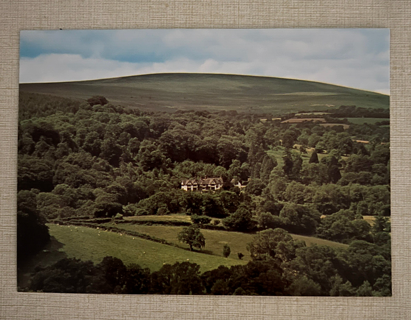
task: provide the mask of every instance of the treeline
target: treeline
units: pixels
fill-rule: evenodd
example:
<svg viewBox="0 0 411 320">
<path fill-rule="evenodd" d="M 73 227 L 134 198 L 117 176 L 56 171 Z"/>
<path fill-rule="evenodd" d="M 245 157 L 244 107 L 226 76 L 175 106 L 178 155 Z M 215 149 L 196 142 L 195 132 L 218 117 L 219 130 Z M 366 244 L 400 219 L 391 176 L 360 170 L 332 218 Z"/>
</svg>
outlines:
<svg viewBox="0 0 411 320">
<path fill-rule="evenodd" d="M 329 110 L 333 117 L 344 118 L 348 118 L 346 117 L 353 118 L 361 117 L 370 118 L 389 118 L 390 114 L 389 109 L 378 108 L 378 109 L 374 108 L 370 108 L 358 107 L 354 105 L 348 106 L 343 105 L 338 108 Z"/>
<path fill-rule="evenodd" d="M 29 287 L 25 289 L 31 291 L 81 293 L 160 294 L 267 295 L 289 295 L 374 296 L 389 296 L 391 292 L 390 272 L 390 251 L 388 246 L 380 246 L 363 241 L 355 241 L 346 249 L 336 249 L 324 246 L 316 246 L 306 247 L 304 242 L 293 240 L 289 234 L 281 229 L 269 229 L 257 234 L 249 248 L 253 260 L 247 264 L 229 267 L 221 266 L 213 270 L 202 273 L 198 264 L 187 262 L 178 262 L 172 265 L 166 264 L 160 270 L 152 272 L 135 264 L 125 266 L 121 260 L 111 257 L 104 258 L 102 262 L 95 265 L 91 262 L 74 259 L 64 259 L 48 267 L 38 267 L 31 280 Z"/>
</svg>

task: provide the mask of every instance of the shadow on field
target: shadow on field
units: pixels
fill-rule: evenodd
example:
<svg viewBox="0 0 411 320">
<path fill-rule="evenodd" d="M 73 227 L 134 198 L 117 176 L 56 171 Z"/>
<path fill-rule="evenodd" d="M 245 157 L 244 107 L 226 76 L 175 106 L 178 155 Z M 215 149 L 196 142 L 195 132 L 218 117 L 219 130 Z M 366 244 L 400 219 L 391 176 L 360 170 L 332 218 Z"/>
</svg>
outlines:
<svg viewBox="0 0 411 320">
<path fill-rule="evenodd" d="M 201 251 L 199 251 L 197 252 L 207 254 L 212 255 L 216 255 L 210 250 L 203 250 Z"/>
<path fill-rule="evenodd" d="M 28 286 L 31 275 L 35 270 L 36 266 L 43 267 L 50 266 L 58 261 L 67 257 L 66 253 L 62 249 L 64 245 L 55 239 L 52 235 L 50 238 L 50 242 L 41 250 L 38 253 L 24 261 L 20 262 L 17 266 L 17 284 L 18 288 L 24 288 Z"/>
</svg>

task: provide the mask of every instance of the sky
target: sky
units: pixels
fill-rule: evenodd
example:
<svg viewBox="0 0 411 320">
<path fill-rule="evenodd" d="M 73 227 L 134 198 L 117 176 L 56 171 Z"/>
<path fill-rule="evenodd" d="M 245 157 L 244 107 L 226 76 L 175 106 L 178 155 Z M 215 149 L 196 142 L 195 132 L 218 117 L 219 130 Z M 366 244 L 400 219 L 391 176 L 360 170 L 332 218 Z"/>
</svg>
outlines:
<svg viewBox="0 0 411 320">
<path fill-rule="evenodd" d="M 20 38 L 20 83 L 41 82 L 52 82 L 86 80 L 155 73 L 186 72 L 242 74 L 300 79 L 330 83 L 355 88 L 389 94 L 389 29 L 141 29 L 137 30 L 83 30 L 21 31 Z"/>
</svg>

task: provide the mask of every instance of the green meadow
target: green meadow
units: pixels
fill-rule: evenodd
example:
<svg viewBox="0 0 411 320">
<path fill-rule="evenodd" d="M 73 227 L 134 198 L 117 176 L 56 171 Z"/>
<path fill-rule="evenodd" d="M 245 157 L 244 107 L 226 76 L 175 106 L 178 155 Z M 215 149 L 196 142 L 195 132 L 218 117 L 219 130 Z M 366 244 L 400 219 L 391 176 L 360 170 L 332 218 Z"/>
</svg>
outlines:
<svg viewBox="0 0 411 320">
<path fill-rule="evenodd" d="M 214 269 L 221 265 L 232 266 L 246 263 L 248 261 L 240 260 L 236 257 L 225 258 L 200 252 L 190 252 L 189 250 L 163 244 L 123 234 L 96 229 L 78 226 L 65 226 L 49 224 L 50 235 L 53 237 L 64 246 L 58 250 L 65 253 L 70 258 L 77 258 L 83 260 L 90 260 L 96 263 L 100 263 L 105 256 L 112 256 L 121 259 L 126 266 L 134 263 L 138 264 L 142 267 L 146 267 L 153 271 L 159 270 L 163 264 L 172 264 L 187 261 L 199 264 L 202 272 Z"/>
<path fill-rule="evenodd" d="M 154 271 L 160 269 L 163 264 L 188 261 L 199 264 L 202 272 L 214 269 L 221 265 L 229 266 L 244 264 L 251 260 L 246 246 L 253 240 L 253 234 L 215 230 L 201 229 L 206 240 L 206 244 L 202 251 L 189 251 L 188 246 L 177 241 L 177 235 L 184 227 L 166 226 L 159 225 L 153 226 L 145 225 L 117 224 L 116 227 L 128 231 L 135 231 L 166 240 L 176 246 L 163 244 L 131 236 L 126 234 L 79 226 L 68 226 L 49 224 L 50 235 L 63 245 L 59 250 L 59 254 L 64 253 L 70 258 L 77 258 L 83 260 L 90 260 L 97 264 L 106 256 L 111 256 L 119 258 L 127 265 L 135 263 Z M 345 249 L 348 245 L 313 237 L 297 235 L 292 234 L 293 239 L 305 241 L 308 246 L 315 244 Z M 224 258 L 222 252 L 225 244 L 230 245 L 231 253 L 228 258 Z M 243 260 L 238 259 L 237 253 L 244 254 Z M 101 226 L 114 226 L 109 223 Z"/>
<path fill-rule="evenodd" d="M 204 236 L 206 240 L 206 245 L 204 250 L 208 253 L 222 257 L 223 247 L 227 243 L 231 249 L 231 253 L 230 257 L 237 258 L 237 253 L 244 253 L 244 258 L 243 259 L 247 261 L 251 260 L 247 248 L 247 244 L 253 240 L 254 235 L 249 233 L 215 230 L 201 229 L 201 232 Z M 142 225 L 119 224 L 115 226 L 128 231 L 135 231 L 157 237 L 168 241 L 177 245 L 182 248 L 188 248 L 188 246 L 178 242 L 177 235 L 184 227 L 155 225 L 156 226 Z M 305 241 L 308 246 L 313 244 L 344 248 L 348 246 L 347 245 L 314 237 L 291 234 L 294 239 Z M 110 224 L 105 225 L 110 227 Z"/>
</svg>

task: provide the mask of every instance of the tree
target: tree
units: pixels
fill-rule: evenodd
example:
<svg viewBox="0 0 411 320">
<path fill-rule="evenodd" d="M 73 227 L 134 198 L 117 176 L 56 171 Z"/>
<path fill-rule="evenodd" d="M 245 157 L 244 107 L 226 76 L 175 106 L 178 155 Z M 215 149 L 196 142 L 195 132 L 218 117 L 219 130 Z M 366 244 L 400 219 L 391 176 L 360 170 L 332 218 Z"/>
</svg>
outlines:
<svg viewBox="0 0 411 320">
<path fill-rule="evenodd" d="M 233 230 L 244 231 L 248 231 L 254 228 L 255 224 L 255 223 L 252 219 L 252 212 L 245 207 L 243 206 L 238 208 L 235 212 L 228 217 L 223 220 L 223 225 L 227 228 Z"/>
<path fill-rule="evenodd" d="M 303 243 L 298 241 L 294 240 L 288 232 L 280 228 L 273 229 L 268 229 L 257 233 L 252 242 L 247 245 L 247 249 L 250 253 L 252 258 L 254 261 L 265 260 L 267 261 L 278 260 L 282 262 L 292 260 L 295 256 L 295 250 L 303 245 Z"/>
<path fill-rule="evenodd" d="M 127 275 L 127 268 L 120 259 L 110 256 L 106 256 L 96 267 L 98 268 L 105 280 L 105 286 L 101 293 L 121 293 L 122 288 L 125 283 Z"/>
<path fill-rule="evenodd" d="M 266 155 L 263 160 L 260 171 L 260 177 L 263 182 L 267 183 L 269 180 L 270 174 L 273 169 L 277 166 L 277 162 L 276 159 L 270 156 Z"/>
<path fill-rule="evenodd" d="M 229 248 L 228 244 L 225 244 L 223 248 L 223 256 L 226 258 L 230 255 L 231 251 L 230 246 Z"/>
<path fill-rule="evenodd" d="M 128 266 L 127 271 L 123 293 L 132 294 L 141 294 L 148 293 L 150 286 L 150 270 L 147 268 L 142 268 L 136 264 L 132 264 Z"/>
<path fill-rule="evenodd" d="M 108 100 L 103 96 L 94 96 L 90 98 L 86 101 L 90 104 L 90 106 L 98 105 L 102 105 L 102 106 L 107 104 L 108 102 Z"/>
<path fill-rule="evenodd" d="M 292 148 L 296 139 L 296 133 L 292 130 L 289 129 L 285 131 L 283 136 L 282 139 L 282 145 L 286 148 Z"/>
<path fill-rule="evenodd" d="M 330 181 L 333 183 L 337 183 L 341 178 L 341 174 L 339 169 L 337 165 L 331 165 L 328 169 L 328 173 Z"/>
<path fill-rule="evenodd" d="M 200 276 L 200 266 L 194 263 L 186 262 L 177 262 L 172 265 L 166 264 L 158 271 L 151 273 L 151 286 L 150 293 L 157 294 L 203 294 L 205 289 Z"/>
<path fill-rule="evenodd" d="M 205 239 L 198 226 L 194 225 L 191 226 L 187 227 L 185 227 L 178 235 L 178 240 L 181 242 L 188 244 L 190 248 L 190 251 L 193 251 L 193 247 L 198 248 L 201 250 L 201 248 L 205 246 Z"/>
<path fill-rule="evenodd" d="M 64 293 L 109 293 L 98 290 L 89 290 L 92 289 L 90 285 L 93 280 L 100 280 L 99 286 L 103 286 L 105 283 L 105 278 L 96 279 L 94 276 L 96 269 L 91 261 L 83 261 L 73 258 L 64 258 L 50 266 L 46 267 L 41 266 L 37 267 L 32 277 L 28 288 L 33 291 Z"/>
<path fill-rule="evenodd" d="M 357 296 L 372 296 L 372 288 L 369 282 L 368 281 L 364 281 L 364 283 L 358 288 L 357 292 Z"/>
<path fill-rule="evenodd" d="M 294 152 L 290 152 L 289 150 L 286 150 L 283 157 L 284 164 L 283 169 L 284 173 L 291 179 L 298 179 L 302 166 L 302 159 L 300 155 Z"/>
<path fill-rule="evenodd" d="M 319 163 L 318 155 L 316 150 L 314 150 L 311 155 L 310 160 L 309 158 L 309 163 Z"/>
<path fill-rule="evenodd" d="M 119 159 L 122 153 L 121 145 L 120 147 L 113 138 L 109 138 L 104 140 L 101 146 L 101 150 L 100 157 L 106 160 L 112 165 L 118 167 L 119 165 Z"/>
<path fill-rule="evenodd" d="M 319 284 L 308 278 L 304 275 L 301 275 L 296 278 L 287 289 L 287 292 L 293 296 L 316 296 L 321 295 L 321 288 Z"/>
<path fill-rule="evenodd" d="M 248 183 L 246 187 L 246 191 L 251 194 L 257 195 L 261 195 L 262 191 L 265 187 L 265 183 L 260 179 L 251 179 Z"/>
<path fill-rule="evenodd" d="M 319 227 L 317 229 L 317 233 L 318 237 L 339 242 L 344 242 L 346 243 L 356 239 L 360 240 L 364 240 L 371 239 L 370 231 L 371 227 L 365 220 L 361 219 L 357 219 L 355 213 L 350 210 L 340 210 L 337 212 L 327 216 L 321 220 Z"/>
<path fill-rule="evenodd" d="M 304 164 L 300 173 L 300 181 L 305 184 L 308 185 L 313 183 L 314 182 L 320 185 L 324 184 L 329 182 L 329 176 L 328 172 L 327 167 L 325 164 L 319 163 L 307 163 L 309 164 Z"/>
<path fill-rule="evenodd" d="M 282 170 L 283 168 L 284 173 L 288 176 L 290 176 L 292 173 L 293 165 L 294 165 L 292 160 L 290 152 L 286 151 L 283 157 L 284 164 Z"/>
<path fill-rule="evenodd" d="M 45 219 L 39 213 L 37 209 L 36 194 L 30 191 L 23 190 L 18 193 L 17 198 L 17 253 L 18 263 L 39 251 L 43 247 L 49 242 L 50 238 L 48 228 L 45 224 Z"/>
<path fill-rule="evenodd" d="M 47 192 L 51 191 L 53 188 L 53 176 L 54 172 L 53 168 L 53 164 L 49 161 L 45 159 L 41 159 L 31 156 L 23 155 L 19 154 L 18 163 L 18 189 L 21 190 L 25 189 L 28 190 L 34 188 Z"/>
<path fill-rule="evenodd" d="M 316 228 L 320 221 L 320 213 L 315 209 L 309 206 L 301 205 L 293 203 L 286 203 L 281 211 L 279 216 L 283 222 L 283 226 L 287 231 L 296 233 L 305 234 L 312 234 L 316 232 Z"/>
</svg>

